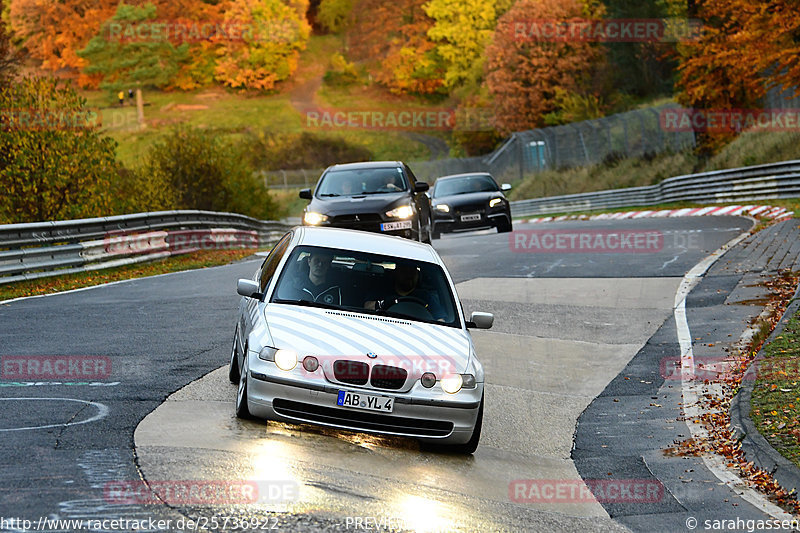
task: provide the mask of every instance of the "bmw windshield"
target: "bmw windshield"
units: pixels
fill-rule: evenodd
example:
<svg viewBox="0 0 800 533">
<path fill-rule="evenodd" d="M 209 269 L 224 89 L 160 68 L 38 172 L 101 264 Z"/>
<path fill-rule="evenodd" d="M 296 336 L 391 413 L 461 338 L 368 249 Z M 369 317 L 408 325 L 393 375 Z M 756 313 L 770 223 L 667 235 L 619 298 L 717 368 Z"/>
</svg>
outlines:
<svg viewBox="0 0 800 533">
<path fill-rule="evenodd" d="M 274 303 L 310 306 L 386 316 L 460 328 L 461 324 L 449 282 L 442 268 L 437 264 L 362 252 L 344 251 L 312 246 L 299 246 L 292 251 L 280 276 L 270 301 Z"/>
</svg>

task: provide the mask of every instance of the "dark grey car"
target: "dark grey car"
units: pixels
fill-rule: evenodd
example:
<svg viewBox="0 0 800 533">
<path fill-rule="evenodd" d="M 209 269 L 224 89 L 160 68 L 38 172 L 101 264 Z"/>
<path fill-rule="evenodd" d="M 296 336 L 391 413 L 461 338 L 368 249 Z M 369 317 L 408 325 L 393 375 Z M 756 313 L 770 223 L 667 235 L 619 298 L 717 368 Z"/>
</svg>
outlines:
<svg viewBox="0 0 800 533">
<path fill-rule="evenodd" d="M 482 229 L 494 227 L 500 232 L 512 232 L 512 222 L 509 202 L 502 192 L 512 189 L 509 184 L 499 185 L 489 173 L 469 173 L 439 177 L 430 193 L 433 213 L 433 238 L 438 238 L 441 233 Z"/>
<path fill-rule="evenodd" d="M 409 167 L 400 161 L 384 161 L 334 165 L 325 170 L 319 180 L 313 193 L 310 189 L 300 190 L 300 198 L 312 200 L 303 213 L 303 225 L 339 227 L 400 236 L 430 244 L 432 229 L 430 200 L 425 193 L 429 187 L 427 183 L 418 181 Z"/>
</svg>

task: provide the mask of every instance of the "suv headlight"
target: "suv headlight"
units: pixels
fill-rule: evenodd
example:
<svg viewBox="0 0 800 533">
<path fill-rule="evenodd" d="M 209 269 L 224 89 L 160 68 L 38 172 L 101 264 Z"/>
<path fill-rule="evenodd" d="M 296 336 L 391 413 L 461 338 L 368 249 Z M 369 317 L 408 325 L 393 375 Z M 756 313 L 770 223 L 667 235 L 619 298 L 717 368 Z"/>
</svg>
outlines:
<svg viewBox="0 0 800 533">
<path fill-rule="evenodd" d="M 495 207 L 502 204 L 503 203 L 503 199 L 501 198 L 495 198 L 489 201 L 489 207 Z"/>
<path fill-rule="evenodd" d="M 328 216 L 326 215 L 311 211 L 305 213 L 303 219 L 305 224 L 312 225 L 318 225 L 323 223 L 328 220 Z"/>
<path fill-rule="evenodd" d="M 414 211 L 410 205 L 403 205 L 386 212 L 386 216 L 394 218 L 405 219 L 413 217 Z"/>
<path fill-rule="evenodd" d="M 446 204 L 437 204 L 433 206 L 435 210 L 444 213 L 449 213 L 450 211 L 450 206 Z"/>
</svg>

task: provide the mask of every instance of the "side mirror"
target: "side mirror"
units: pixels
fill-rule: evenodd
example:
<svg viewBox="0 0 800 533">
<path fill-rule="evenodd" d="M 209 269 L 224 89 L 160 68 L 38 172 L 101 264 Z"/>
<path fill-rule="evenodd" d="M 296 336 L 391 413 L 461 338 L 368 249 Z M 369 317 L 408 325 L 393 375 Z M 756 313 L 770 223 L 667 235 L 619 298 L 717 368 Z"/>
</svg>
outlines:
<svg viewBox="0 0 800 533">
<path fill-rule="evenodd" d="M 417 193 L 427 192 L 429 189 L 429 185 L 425 182 L 418 181 L 414 183 L 414 192 Z"/>
<path fill-rule="evenodd" d="M 493 324 L 494 315 L 490 313 L 480 312 L 473 312 L 470 317 L 470 319 L 467 323 L 467 328 L 482 329 L 490 329 Z"/>
<path fill-rule="evenodd" d="M 504 182 L 501 186 L 501 191 L 507 191 L 512 189 L 512 188 L 511 184 L 505 183 Z"/>
<path fill-rule="evenodd" d="M 308 189 L 303 189 L 299 191 L 299 196 L 301 199 L 312 200 L 313 198 L 311 189 L 307 188 Z"/>
<path fill-rule="evenodd" d="M 263 295 L 259 291 L 259 285 L 255 281 L 247 279 L 239 279 L 237 283 L 237 293 L 242 296 L 251 298 L 255 298 L 260 299 Z"/>
</svg>

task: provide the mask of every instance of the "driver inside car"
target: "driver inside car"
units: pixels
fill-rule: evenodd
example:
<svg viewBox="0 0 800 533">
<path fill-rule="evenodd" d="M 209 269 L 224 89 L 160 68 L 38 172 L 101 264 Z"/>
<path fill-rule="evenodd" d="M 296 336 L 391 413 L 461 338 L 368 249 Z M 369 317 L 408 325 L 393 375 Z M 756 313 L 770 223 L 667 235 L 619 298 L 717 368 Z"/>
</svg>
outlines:
<svg viewBox="0 0 800 533">
<path fill-rule="evenodd" d="M 290 294 L 282 293 L 280 297 L 324 303 L 331 305 L 342 305 L 342 294 L 341 287 L 329 272 L 333 257 L 331 253 L 317 249 L 309 255 L 306 262 L 307 270 L 302 268 L 296 275 L 294 284 L 287 289 Z"/>
<path fill-rule="evenodd" d="M 364 308 L 374 310 L 390 310 L 393 306 L 403 303 L 409 303 L 421 306 L 436 320 L 444 320 L 446 314 L 439 302 L 436 294 L 431 291 L 425 290 L 419 287 L 419 283 L 421 274 L 419 268 L 413 265 L 398 263 L 395 268 L 393 283 L 390 290 L 380 299 L 365 302 Z"/>
</svg>

